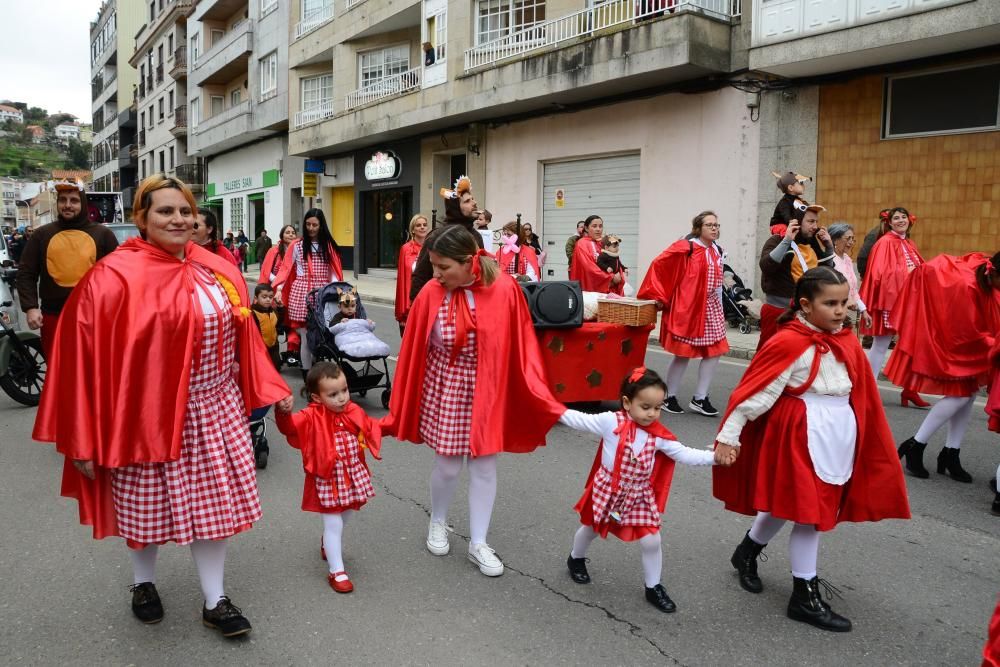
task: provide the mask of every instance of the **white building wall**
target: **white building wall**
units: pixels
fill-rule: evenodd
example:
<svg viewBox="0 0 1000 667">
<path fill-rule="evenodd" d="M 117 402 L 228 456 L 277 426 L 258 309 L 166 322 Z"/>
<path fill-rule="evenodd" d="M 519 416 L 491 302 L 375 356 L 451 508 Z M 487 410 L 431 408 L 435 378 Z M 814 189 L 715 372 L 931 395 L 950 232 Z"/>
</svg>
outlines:
<svg viewBox="0 0 1000 667">
<path fill-rule="evenodd" d="M 222 234 L 238 227 L 233 217 L 235 201 L 242 201 L 243 227 L 248 236 L 252 236 L 249 195 L 264 192 L 265 227 L 270 237 L 276 238 L 285 221 L 284 216 L 287 185 L 283 173 L 277 185 L 265 188 L 262 181 L 263 172 L 270 170 L 281 170 L 285 167 L 287 140 L 283 137 L 277 137 L 214 156 L 207 161 L 207 183 L 214 184 L 214 194 L 209 198 L 215 200 L 221 199 L 223 203 Z"/>
</svg>

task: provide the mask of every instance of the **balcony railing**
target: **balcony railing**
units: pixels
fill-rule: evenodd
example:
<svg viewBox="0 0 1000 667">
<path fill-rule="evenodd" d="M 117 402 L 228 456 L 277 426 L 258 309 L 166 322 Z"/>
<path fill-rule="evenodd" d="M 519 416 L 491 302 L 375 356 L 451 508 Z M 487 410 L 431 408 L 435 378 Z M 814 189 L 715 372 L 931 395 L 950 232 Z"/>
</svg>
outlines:
<svg viewBox="0 0 1000 667">
<path fill-rule="evenodd" d="M 498 39 L 465 50 L 465 70 L 477 68 L 509 58 L 545 49 L 569 40 L 589 37 L 600 31 L 636 21 L 682 11 L 699 13 L 725 20 L 740 16 L 741 0 L 621 0 L 610 2 L 528 27 Z"/>
<path fill-rule="evenodd" d="M 328 22 L 334 18 L 334 8 L 333 1 L 331 0 L 317 10 L 302 19 L 303 20 L 296 24 L 295 33 L 295 39 L 298 39 Z"/>
<path fill-rule="evenodd" d="M 332 117 L 335 113 L 333 100 L 326 100 L 319 105 L 313 108 L 296 112 L 293 127 L 297 129 L 306 125 L 313 123 Z"/>
<path fill-rule="evenodd" d="M 187 70 L 187 53 L 188 53 L 186 45 L 175 48 L 173 63 L 169 72 L 170 76 L 175 79 L 186 74 Z"/>
<path fill-rule="evenodd" d="M 423 67 L 418 67 L 380 80 L 376 83 L 356 90 L 348 94 L 345 109 L 349 110 L 401 94 L 414 91 L 420 88 L 420 78 Z"/>
<path fill-rule="evenodd" d="M 250 113 L 250 99 L 223 110 L 216 114 L 200 121 L 196 128 L 192 128 L 193 132 L 200 133 L 222 124 L 239 116 L 245 114 Z"/>
<path fill-rule="evenodd" d="M 251 22 L 247 19 L 243 19 L 232 26 L 232 27 L 220 40 L 205 52 L 199 55 L 195 63 L 195 67 L 198 67 L 209 61 L 215 55 L 238 38 L 251 31 Z"/>
<path fill-rule="evenodd" d="M 187 120 L 187 106 L 181 106 L 175 107 L 173 117 L 173 123 L 169 131 L 175 136 L 181 136 L 186 134 L 188 125 Z"/>
<path fill-rule="evenodd" d="M 348 10 L 352 9 L 352 8 L 356 7 L 367 0 L 346 0 L 346 5 Z"/>
<path fill-rule="evenodd" d="M 202 172 L 200 164 L 181 164 L 176 166 L 175 174 L 178 179 L 189 185 L 201 185 L 202 181 Z"/>
</svg>

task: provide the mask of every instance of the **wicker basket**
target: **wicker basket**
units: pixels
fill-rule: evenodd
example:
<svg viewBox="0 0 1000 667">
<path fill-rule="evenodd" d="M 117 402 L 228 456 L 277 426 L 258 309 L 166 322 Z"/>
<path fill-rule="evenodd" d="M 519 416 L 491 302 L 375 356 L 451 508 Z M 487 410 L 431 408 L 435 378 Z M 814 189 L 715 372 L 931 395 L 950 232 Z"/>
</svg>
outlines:
<svg viewBox="0 0 1000 667">
<path fill-rule="evenodd" d="M 628 326 L 645 326 L 656 323 L 656 302 L 652 300 L 642 300 L 631 298 L 624 298 L 620 299 L 598 299 L 597 322 L 620 324 Z"/>
</svg>

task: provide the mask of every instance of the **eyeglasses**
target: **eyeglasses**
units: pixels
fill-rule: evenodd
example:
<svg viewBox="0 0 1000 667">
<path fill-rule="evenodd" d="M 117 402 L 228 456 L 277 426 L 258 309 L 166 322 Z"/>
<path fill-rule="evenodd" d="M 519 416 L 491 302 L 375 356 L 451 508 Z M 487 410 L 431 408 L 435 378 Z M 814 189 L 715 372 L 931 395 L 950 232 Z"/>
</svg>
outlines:
<svg viewBox="0 0 1000 667">
<path fill-rule="evenodd" d="M 717 223 L 709 223 L 707 224 L 703 224 L 702 227 L 710 229 L 720 229 L 721 225 Z"/>
</svg>

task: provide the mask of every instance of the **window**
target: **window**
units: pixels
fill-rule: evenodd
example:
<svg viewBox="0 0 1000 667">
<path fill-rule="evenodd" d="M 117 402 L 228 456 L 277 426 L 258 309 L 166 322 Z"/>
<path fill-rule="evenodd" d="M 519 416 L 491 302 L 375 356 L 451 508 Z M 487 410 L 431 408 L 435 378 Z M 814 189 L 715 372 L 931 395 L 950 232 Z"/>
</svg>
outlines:
<svg viewBox="0 0 1000 667">
<path fill-rule="evenodd" d="M 301 79 L 301 109 L 304 111 L 320 108 L 323 104 L 332 101 L 333 83 L 333 75 L 323 75 L 319 76 Z"/>
<path fill-rule="evenodd" d="M 163 44 L 157 45 L 157 62 L 160 67 L 162 72 L 162 66 L 164 62 L 164 57 Z"/>
<path fill-rule="evenodd" d="M 144 158 L 140 160 L 140 178 L 145 179 L 147 175 L 146 168 L 146 159 Z"/>
<path fill-rule="evenodd" d="M 362 88 L 373 85 L 386 78 L 409 70 L 409 45 L 404 44 L 374 51 L 370 51 L 359 54 L 359 83 Z"/>
<path fill-rule="evenodd" d="M 190 40 L 190 56 L 192 63 L 198 59 L 200 54 L 199 49 L 199 34 L 196 33 Z"/>
<path fill-rule="evenodd" d="M 237 234 L 244 229 L 244 197 L 235 197 L 230 200 L 230 229 Z"/>
<path fill-rule="evenodd" d="M 260 14 L 262 18 L 269 13 L 278 6 L 278 0 L 260 0 Z"/>
<path fill-rule="evenodd" d="M 533 26 L 545 20 L 545 0 L 478 0 L 478 7 L 476 27 L 476 43 L 480 44 L 501 38 L 510 34 Z"/>
<path fill-rule="evenodd" d="M 427 19 L 426 39 L 433 47 L 433 59 L 424 51 L 425 65 L 431 65 L 444 60 L 446 56 L 447 36 L 447 11 L 443 10 Z"/>
<path fill-rule="evenodd" d="M 230 107 L 234 107 L 240 104 L 241 100 L 241 89 L 237 88 L 230 91 Z"/>
<path fill-rule="evenodd" d="M 168 98 L 167 115 L 173 115 L 175 106 L 174 90 L 170 90 L 168 94 Z"/>
<path fill-rule="evenodd" d="M 172 60 L 174 56 L 174 34 L 172 33 L 168 35 L 167 50 L 167 59 Z"/>
<path fill-rule="evenodd" d="M 891 138 L 933 134 L 949 134 L 1000 129 L 997 116 L 1000 111 L 1000 63 L 991 63 L 977 66 L 894 77 L 886 79 L 882 138 Z"/>
<path fill-rule="evenodd" d="M 217 96 L 213 95 L 210 99 L 211 107 L 211 113 L 210 117 L 213 117 L 223 112 L 224 108 L 224 96 Z"/>
<path fill-rule="evenodd" d="M 200 121 L 201 108 L 200 106 L 200 98 L 193 98 L 190 103 L 190 117 L 189 119 L 191 128 L 193 129 L 197 128 Z"/>
<path fill-rule="evenodd" d="M 276 92 L 277 88 L 277 53 L 273 52 L 260 59 L 259 63 L 260 75 L 260 91 L 262 99 Z"/>
<path fill-rule="evenodd" d="M 158 101 L 158 118 L 161 123 L 164 118 L 164 98 L 161 96 Z"/>
<path fill-rule="evenodd" d="M 223 30 L 217 29 L 211 29 L 210 35 L 211 41 L 211 46 L 210 48 L 221 42 L 225 34 Z"/>
<path fill-rule="evenodd" d="M 159 153 L 159 172 L 164 174 L 165 170 L 165 151 L 161 150 Z"/>
<path fill-rule="evenodd" d="M 301 11 L 302 20 L 307 21 L 316 17 L 322 12 L 331 4 L 330 0 L 302 0 Z"/>
<path fill-rule="evenodd" d="M 171 146 L 169 149 L 169 169 L 173 171 L 175 164 L 175 147 Z"/>
<path fill-rule="evenodd" d="M 149 9 L 149 22 L 151 23 L 155 21 L 156 11 L 156 6 L 155 1 L 150 2 Z"/>
</svg>

